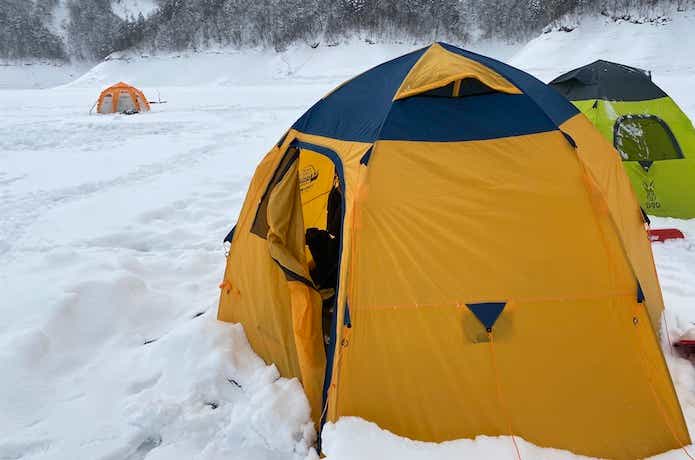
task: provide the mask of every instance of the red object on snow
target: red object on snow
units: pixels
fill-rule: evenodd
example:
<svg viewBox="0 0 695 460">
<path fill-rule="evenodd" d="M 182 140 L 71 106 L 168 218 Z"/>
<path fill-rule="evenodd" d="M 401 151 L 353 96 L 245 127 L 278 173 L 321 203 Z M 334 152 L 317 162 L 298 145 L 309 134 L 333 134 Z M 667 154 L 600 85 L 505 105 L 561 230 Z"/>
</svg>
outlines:
<svg viewBox="0 0 695 460">
<path fill-rule="evenodd" d="M 681 339 L 674 343 L 674 347 L 678 348 L 681 353 L 686 357 L 695 355 L 695 340 L 691 339 Z"/>
<path fill-rule="evenodd" d="M 664 229 L 649 229 L 648 232 L 649 238 L 651 242 L 661 242 L 666 241 L 672 239 L 682 239 L 686 237 L 680 230 L 673 228 L 666 228 Z"/>
</svg>

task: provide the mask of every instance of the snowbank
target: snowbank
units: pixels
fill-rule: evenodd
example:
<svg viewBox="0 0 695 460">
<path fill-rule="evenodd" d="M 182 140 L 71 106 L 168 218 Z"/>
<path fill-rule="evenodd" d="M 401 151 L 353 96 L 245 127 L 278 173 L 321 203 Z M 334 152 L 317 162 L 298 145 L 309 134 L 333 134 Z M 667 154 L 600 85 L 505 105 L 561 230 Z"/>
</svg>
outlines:
<svg viewBox="0 0 695 460">
<path fill-rule="evenodd" d="M 75 87 L 102 86 L 118 80 L 123 80 L 135 85 L 150 86 L 156 85 L 169 86 L 210 85 L 225 86 L 275 84 L 291 79 L 294 84 L 300 83 L 312 85 L 334 85 L 385 61 L 426 45 L 422 43 L 385 44 L 373 45 L 357 40 L 338 46 L 320 46 L 315 48 L 302 44 L 292 45 L 287 51 L 280 53 L 265 49 L 237 50 L 225 48 L 198 52 L 162 53 L 155 55 L 145 55 L 133 53 L 114 53 L 106 60 L 69 85 Z M 502 56 L 507 55 L 517 47 L 498 43 L 483 43 L 477 47 L 493 51 Z"/>
<path fill-rule="evenodd" d="M 439 443 L 425 443 L 400 437 L 380 428 L 375 424 L 356 417 L 343 417 L 338 422 L 326 424 L 323 433 L 323 449 L 327 460 L 381 460 L 385 458 L 404 460 L 421 460 L 500 459 L 522 459 L 545 460 L 577 460 L 590 458 L 562 450 L 538 447 L 520 438 L 479 436 L 472 440 L 465 439 Z M 688 458 L 682 450 L 678 449 L 651 458 L 651 460 L 680 460 Z M 515 443 L 519 450 L 517 455 Z M 688 452 L 692 452 L 691 445 Z"/>
<path fill-rule="evenodd" d="M 653 70 L 658 74 L 681 73 L 691 71 L 694 65 L 692 58 L 695 47 L 695 36 L 692 32 L 695 19 L 695 11 L 674 12 L 669 21 L 662 23 L 636 24 L 624 21 L 616 21 L 605 16 L 587 17 L 582 19 L 576 29 L 569 32 L 555 31 L 543 34 L 531 41 L 511 59 L 510 63 L 547 81 L 567 71 L 599 59 L 614 61 L 649 70 Z"/>
<path fill-rule="evenodd" d="M 350 42 L 336 46 L 321 44 L 316 48 L 301 44 L 292 45 L 286 51 L 279 53 L 265 49 L 238 50 L 226 48 L 204 50 L 199 52 L 161 53 L 154 55 L 131 52 L 114 54 L 68 86 L 74 87 L 104 86 L 120 79 L 139 86 L 199 86 L 203 85 L 224 86 L 243 86 L 263 84 L 276 84 L 290 80 L 293 84 L 324 85 L 330 87 L 383 62 L 427 45 L 419 42 L 371 44 L 355 39 Z M 499 42 L 480 42 L 468 47 L 504 60 L 521 46 Z"/>
<path fill-rule="evenodd" d="M 547 82 L 567 71 L 600 59 L 618 62 L 651 71 L 653 80 L 667 92 L 693 120 L 695 112 L 695 98 L 688 97 L 691 91 L 695 69 L 693 58 L 695 50 L 695 34 L 693 30 L 695 22 L 695 10 L 673 12 L 668 22 L 639 24 L 623 21 L 618 21 L 602 16 L 583 18 L 575 29 L 570 32 L 553 31 L 542 35 L 531 41 L 508 61 L 512 64 Z"/>
<path fill-rule="evenodd" d="M 16 61 L 0 60 L 0 90 L 5 89 L 33 89 L 53 87 L 67 83 L 74 80 L 90 69 L 91 65 L 82 63 L 70 63 L 39 61 L 32 60 L 22 61 Z"/>
<path fill-rule="evenodd" d="M 124 81 L 137 86 L 245 86 L 263 84 L 278 84 L 291 79 L 293 84 L 322 85 L 335 85 L 381 63 L 429 44 L 415 41 L 410 41 L 370 44 L 358 38 L 336 46 L 328 46 L 322 42 L 316 49 L 302 43 L 290 46 L 286 51 L 279 53 L 269 49 L 255 49 L 213 48 L 199 51 L 161 52 L 153 54 L 133 51 L 115 52 L 93 67 L 86 63 L 35 63 L 30 61 L 14 63 L 0 63 L 0 89 L 47 88 L 64 85 L 71 87 L 104 87 L 119 81 Z M 522 44 L 499 41 L 483 41 L 465 45 L 469 49 L 501 59 L 506 59 L 519 49 Z M 124 0 L 114 4 L 114 11 L 124 17 L 142 10 L 146 16 L 151 0 Z"/>
<path fill-rule="evenodd" d="M 354 417 L 344 417 L 335 423 L 330 423 L 325 426 L 323 433 L 324 452 L 329 460 L 381 460 L 385 458 L 404 460 L 426 460 L 433 459 L 444 460 L 477 459 L 516 459 L 516 451 L 512 437 L 497 437 L 479 436 L 472 440 L 467 439 L 438 443 L 426 443 L 403 438 L 381 429 L 376 424 Z M 522 458 L 538 460 L 564 460 L 588 458 L 557 449 L 540 448 L 517 437 L 515 440 Z"/>
</svg>

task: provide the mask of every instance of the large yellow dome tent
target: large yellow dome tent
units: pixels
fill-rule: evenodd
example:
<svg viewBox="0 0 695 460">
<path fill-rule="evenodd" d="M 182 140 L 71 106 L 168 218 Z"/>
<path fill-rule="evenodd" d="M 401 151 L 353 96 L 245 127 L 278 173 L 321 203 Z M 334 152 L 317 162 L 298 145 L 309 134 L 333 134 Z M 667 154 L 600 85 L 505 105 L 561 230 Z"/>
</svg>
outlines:
<svg viewBox="0 0 695 460">
<path fill-rule="evenodd" d="M 658 341 L 663 303 L 642 213 L 617 154 L 591 123 L 560 95 L 531 76 L 495 60 L 439 42 L 380 65 L 343 84 L 308 110 L 269 152 L 256 169 L 234 231 L 221 290 L 218 318 L 243 324 L 252 347 L 285 376 L 301 379 L 318 425 L 347 415 L 363 417 L 401 436 L 427 441 L 512 434 L 541 446 L 565 449 L 584 455 L 623 459 L 644 457 L 690 444 L 689 434 Z M 333 298 L 320 285 L 316 253 L 307 244 L 312 231 L 339 245 Z M 340 197 L 339 228 L 330 232 L 332 197 Z M 333 316 L 322 328 L 322 306 Z"/>
<path fill-rule="evenodd" d="M 118 113 L 125 113 L 129 114 L 150 111 L 150 106 L 142 91 L 134 87 L 123 82 L 119 82 L 103 90 L 98 99 L 96 105 L 96 111 L 101 114 Z"/>
</svg>

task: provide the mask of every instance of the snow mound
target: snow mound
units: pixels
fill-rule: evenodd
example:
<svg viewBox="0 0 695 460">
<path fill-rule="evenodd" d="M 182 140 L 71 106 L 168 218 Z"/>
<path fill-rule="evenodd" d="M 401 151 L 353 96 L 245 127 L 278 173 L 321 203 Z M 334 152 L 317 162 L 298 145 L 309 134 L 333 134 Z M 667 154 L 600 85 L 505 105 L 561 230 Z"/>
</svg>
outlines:
<svg viewBox="0 0 695 460">
<path fill-rule="evenodd" d="M 298 381 L 280 378 L 275 366 L 267 366 L 252 352 L 240 325 L 221 325 L 211 313 L 195 318 L 180 318 L 180 326 L 170 331 L 149 331 L 163 336 L 148 336 L 141 326 L 149 320 L 121 310 L 125 305 L 140 310 L 145 306 L 133 298 L 147 299 L 147 291 L 140 281 L 126 278 L 118 280 L 106 289 L 98 283 L 86 283 L 65 300 L 41 328 L 26 330 L 13 336 L 3 349 L 13 349 L 12 355 L 0 353 L 0 368 L 5 376 L 0 391 L 12 390 L 13 398 L 2 402 L 4 417 L 14 417 L 9 426 L 3 423 L 5 436 L 12 432 L 12 424 L 24 426 L 21 435 L 8 439 L 0 438 L 0 458 L 19 458 L 34 450 L 47 454 L 49 458 L 121 459 L 128 458 L 168 459 L 175 458 L 203 459 L 224 458 L 275 458 L 275 452 L 295 452 L 301 457 L 306 455 L 314 439 L 309 406 Z M 118 337 L 109 332 L 127 329 L 130 325 L 136 329 L 131 337 Z M 75 329 L 77 321 L 93 320 L 100 316 L 96 324 Z M 37 373 L 46 377 L 42 383 L 32 380 Z M 117 349 L 119 339 L 127 342 Z M 143 342 L 142 337 L 153 337 Z"/>
<path fill-rule="evenodd" d="M 511 59 L 510 63 L 546 81 L 550 80 L 567 71 L 600 59 L 613 61 L 648 70 L 655 70 L 657 74 L 681 73 L 691 71 L 693 66 L 692 53 L 695 48 L 695 34 L 691 33 L 695 19 L 695 11 L 684 12 L 674 12 L 670 21 L 663 23 L 636 24 L 624 21 L 617 21 L 604 16 L 589 17 L 583 18 L 577 27 L 570 32 L 555 31 L 543 34 L 531 41 Z"/>
<path fill-rule="evenodd" d="M 427 45 L 417 42 L 382 44 L 370 44 L 356 39 L 347 43 L 335 46 L 320 45 L 316 48 L 301 44 L 292 45 L 286 51 L 279 53 L 266 49 L 236 50 L 227 48 L 213 49 L 197 52 L 163 53 L 153 55 L 130 52 L 113 54 L 68 86 L 74 87 L 104 86 L 120 80 L 139 86 L 198 86 L 202 85 L 225 86 L 273 84 L 291 80 L 293 84 L 328 85 L 329 88 L 379 64 Z M 495 42 L 480 42 L 468 47 L 503 59 L 518 49 L 518 45 Z"/>
<path fill-rule="evenodd" d="M 327 460 L 381 460 L 385 458 L 392 458 L 402 460 L 423 460 L 436 459 L 441 460 L 480 459 L 517 459 L 514 441 L 518 447 L 521 457 L 538 460 L 575 460 L 588 458 L 562 450 L 538 447 L 518 437 L 513 441 L 511 437 L 500 437 L 478 436 L 473 440 L 465 439 L 439 443 L 427 443 L 400 437 L 380 428 L 375 424 L 356 417 L 343 417 L 338 422 L 326 424 L 322 434 L 323 448 Z"/>
<path fill-rule="evenodd" d="M 573 460 L 588 459 L 592 457 L 581 456 L 564 450 L 538 447 L 518 437 L 513 440 L 508 436 L 497 437 L 479 436 L 472 440 L 465 439 L 439 443 L 427 443 L 400 437 L 380 428 L 375 424 L 356 417 L 343 417 L 335 423 L 327 423 L 324 428 L 322 438 L 324 451 L 327 460 L 381 460 L 385 458 L 404 460 L 428 460 L 432 459 L 445 460 L 476 459 L 518 459 L 515 444 L 518 448 L 521 459 L 548 460 Z M 679 460 L 686 458 L 684 452 L 679 449 L 652 458 L 652 460 Z"/>
<path fill-rule="evenodd" d="M 220 49 L 197 52 L 161 53 L 155 55 L 127 53 L 115 53 L 68 86 L 75 87 L 103 86 L 121 80 L 140 86 L 197 86 L 202 85 L 225 86 L 265 84 L 291 79 L 295 82 L 303 82 L 308 84 L 340 81 L 355 74 L 360 67 L 367 68 L 411 50 L 412 46 L 369 46 L 365 44 L 354 44 L 349 46 L 312 48 L 305 45 L 295 45 L 282 53 L 261 49 L 246 50 Z M 354 59 L 358 54 L 361 59 Z"/>
<path fill-rule="evenodd" d="M 695 35 L 692 28 L 695 23 L 695 11 L 687 10 L 682 12 L 674 11 L 667 21 L 638 24 L 599 16 L 582 18 L 577 27 L 570 32 L 555 31 L 543 34 L 531 41 L 510 59 L 509 63 L 547 82 L 567 71 L 601 59 L 612 61 L 651 71 L 653 80 L 671 96 L 692 119 L 695 115 L 695 98 L 686 97 L 691 92 L 695 63 L 692 58 L 695 47 Z"/>
<path fill-rule="evenodd" d="M 0 90 L 5 89 L 35 89 L 52 87 L 65 84 L 76 79 L 90 69 L 91 65 L 82 63 L 69 63 L 29 60 L 23 61 L 14 61 L 0 60 Z"/>
</svg>

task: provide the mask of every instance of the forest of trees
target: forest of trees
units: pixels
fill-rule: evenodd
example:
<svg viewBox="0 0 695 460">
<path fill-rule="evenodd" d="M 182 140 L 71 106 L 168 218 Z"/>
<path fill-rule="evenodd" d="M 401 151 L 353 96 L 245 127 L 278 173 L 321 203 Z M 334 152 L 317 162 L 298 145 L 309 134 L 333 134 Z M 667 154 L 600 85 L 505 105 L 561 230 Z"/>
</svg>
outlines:
<svg viewBox="0 0 695 460">
<path fill-rule="evenodd" d="M 37 58 L 95 60 L 103 58 L 115 51 L 136 47 L 147 51 L 199 49 L 217 45 L 240 47 L 265 46 L 281 51 L 294 42 L 333 45 L 357 34 L 367 40 L 413 40 L 420 41 L 447 40 L 463 44 L 474 38 L 523 39 L 538 33 L 546 26 L 568 15 L 599 13 L 610 16 L 645 15 L 660 11 L 682 10 L 694 6 L 695 0 L 157 0 L 158 8 L 146 18 L 142 14 L 124 19 L 113 13 L 112 3 L 119 0 L 0 0 L 0 58 Z M 55 29 L 54 12 L 59 4 L 67 8 L 63 38 Z"/>
<path fill-rule="evenodd" d="M 57 59 L 65 59 L 67 55 L 62 41 L 50 31 L 47 25 L 50 21 L 55 6 L 58 0 L 37 0 L 33 2 L 25 0 L 0 0 L 0 57 L 11 58 L 37 57 Z"/>
</svg>

